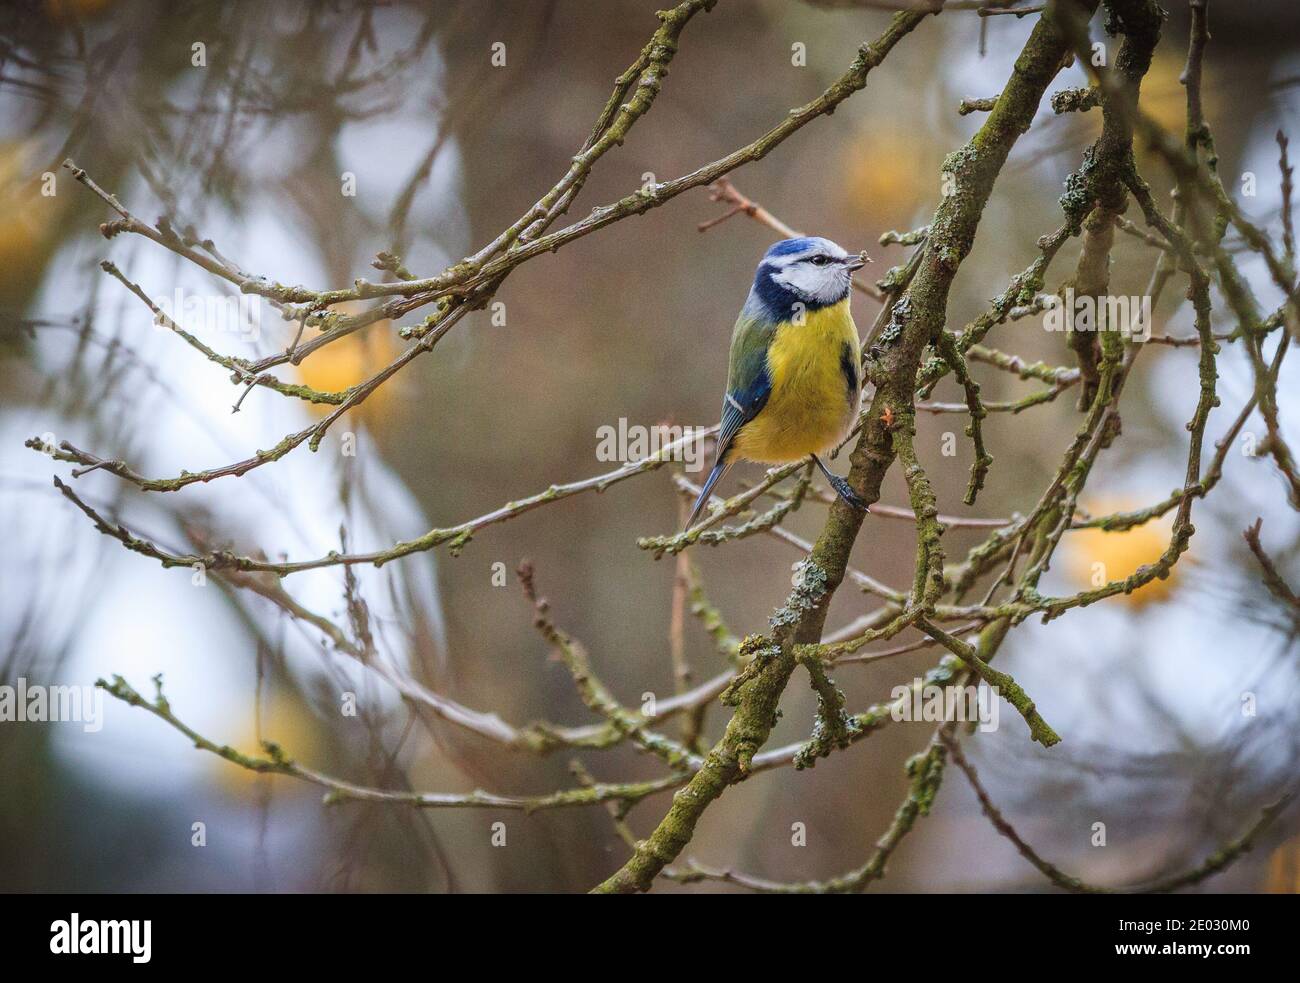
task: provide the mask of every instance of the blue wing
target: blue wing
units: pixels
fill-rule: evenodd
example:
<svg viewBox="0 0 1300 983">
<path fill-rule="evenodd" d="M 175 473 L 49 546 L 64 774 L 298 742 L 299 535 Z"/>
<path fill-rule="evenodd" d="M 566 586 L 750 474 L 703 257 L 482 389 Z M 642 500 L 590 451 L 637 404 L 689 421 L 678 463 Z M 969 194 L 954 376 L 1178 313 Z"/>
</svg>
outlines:
<svg viewBox="0 0 1300 983">
<path fill-rule="evenodd" d="M 762 411 L 771 393 L 771 380 L 765 361 L 757 374 L 744 389 L 729 389 L 724 399 L 723 409 L 718 439 L 716 462 L 722 463 L 730 450 L 732 442 L 743 426 L 751 421 Z"/>
<path fill-rule="evenodd" d="M 771 392 L 771 381 L 767 363 L 767 351 L 776 329 L 776 324 L 743 314 L 734 328 L 731 346 L 728 385 L 724 398 L 714 465 L 693 508 L 686 528 L 693 525 L 715 485 L 730 465 L 729 454 L 733 440 L 743 427 L 757 416 L 766 404 Z"/>
<path fill-rule="evenodd" d="M 724 463 L 737 432 L 760 413 L 766 404 L 771 392 L 771 379 L 768 367 L 768 353 L 777 331 L 777 324 L 768 318 L 750 313 L 748 304 L 734 326 L 730 349 L 729 371 L 718 442 L 717 463 Z"/>
</svg>

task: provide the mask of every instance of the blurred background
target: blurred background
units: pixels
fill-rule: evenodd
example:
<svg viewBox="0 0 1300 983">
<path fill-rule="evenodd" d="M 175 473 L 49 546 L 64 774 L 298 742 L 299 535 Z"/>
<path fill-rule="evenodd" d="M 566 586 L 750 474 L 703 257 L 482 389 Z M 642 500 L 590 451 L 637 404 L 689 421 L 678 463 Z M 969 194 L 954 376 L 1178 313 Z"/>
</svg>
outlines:
<svg viewBox="0 0 1300 983">
<path fill-rule="evenodd" d="M 262 598 L 134 555 L 100 534 L 50 484 L 72 468 L 23 446 L 32 437 L 69 443 L 158 477 L 235 462 L 318 419 L 306 405 L 258 388 L 239 407 L 230 375 L 151 323 L 150 312 L 97 265 L 108 257 L 154 298 L 234 296 L 229 287 L 140 236 L 100 237 L 109 209 L 57 166 L 69 156 L 141 218 L 195 228 L 248 271 L 322 289 L 380 276 L 369 261 L 393 249 L 417 275 L 433 274 L 488 242 L 561 177 L 624 70 L 656 27 L 653 2 L 211 3 L 39 0 L 0 9 L 0 683 L 83 685 L 117 672 L 147 695 L 158 672 L 175 713 L 207 737 L 256 754 L 260 736 L 321 771 L 383 788 L 535 794 L 573 784 L 563 752 L 539 759 L 412 715 L 387 685 Z M 143 494 L 101 470 L 73 481 L 78 494 L 141 534 L 185 552 L 196 542 L 295 558 L 377 548 L 615 466 L 596 457 L 601 426 L 715 423 L 732 323 L 772 231 L 742 215 L 699 233 L 723 209 L 701 189 L 519 267 L 500 289 L 501 312 L 475 312 L 332 431 L 319 450 L 171 495 Z M 1118 885 L 1189 867 L 1242 831 L 1297 773 L 1300 689 L 1294 622 L 1270 602 L 1240 532 L 1261 515 L 1265 544 L 1294 584 L 1300 573 L 1300 526 L 1269 460 L 1250 457 L 1244 438 L 1213 495 L 1195 505 L 1193 546 L 1168 582 L 1013 633 L 1000 656 L 1065 740 L 1042 753 L 1007 706 L 999 729 L 966 744 L 996 803 L 1042 855 L 1087 880 Z M 283 777 L 255 776 L 201 751 L 150 715 L 106 698 L 101 731 L 70 723 L 0 723 L 0 888 L 11 891 L 583 891 L 621 864 L 627 852 L 601 807 L 531 814 L 320 804 L 320 789 Z M 406 676 L 507 721 L 593 722 L 543 640 L 510 570 L 529 557 L 558 624 L 585 643 L 596 671 L 627 704 L 674 692 L 669 640 L 675 565 L 637 549 L 636 537 L 675 531 L 679 507 L 666 469 L 481 530 L 458 557 L 443 549 L 355 573 L 378 651 Z M 1034 20 L 951 11 L 920 25 L 848 103 L 732 177 L 737 187 L 793 227 L 872 253 L 876 277 L 907 255 L 877 237 L 926 224 L 940 193 L 940 162 L 981 124 L 957 103 L 999 92 Z M 690 22 L 654 110 L 595 169 L 569 219 L 651 182 L 678 176 L 749 142 L 835 79 L 890 15 L 852 3 L 725 2 Z M 804 772 L 775 770 L 732 790 L 707 813 L 688 855 L 778 880 L 831 876 L 863 862 L 906 791 L 902 761 L 928 741 L 931 725 L 901 722 Z M 1286 0 L 1212 4 L 1204 95 L 1223 174 L 1251 218 L 1280 229 L 1275 130 L 1300 135 L 1300 9 Z M 950 329 L 979 315 L 1059 223 L 1062 184 L 1100 128 L 1099 112 L 1054 115 L 1046 103 L 1004 170 L 949 305 Z M 1124 436 L 1103 456 L 1082 504 L 1093 512 L 1150 505 L 1181 485 L 1196 382 L 1194 349 L 1153 346 L 1125 393 Z M 976 509 L 961 506 L 970 454 L 961 416 L 923 415 L 917 446 L 947 512 L 998 518 L 1032 509 L 1079 421 L 1073 393 L 1019 415 L 993 414 L 984 429 L 995 462 Z M 1047 890 L 1047 885 L 990 826 L 954 768 L 934 808 L 893 858 L 881 890 Z M 694 552 L 705 590 L 738 636 L 758 631 L 787 593 L 797 552 L 767 536 Z M 1120 577 L 1161 553 L 1167 525 L 1120 535 L 1071 533 L 1043 586 L 1054 593 L 1085 589 L 1096 561 Z M 395 324 L 379 322 L 283 376 L 333 391 L 368 377 L 403 347 Z M 1297 891 L 1300 864 L 1294 809 L 1244 859 L 1197 890 Z M 1171 16 L 1141 101 L 1166 126 L 1182 128 L 1186 4 L 1169 0 Z M 870 516 L 851 562 L 892 585 L 909 584 L 915 555 L 911 523 Z M 936 662 L 932 651 L 837 670 L 851 711 L 883 699 Z M 287 348 L 295 327 L 268 308 L 199 336 L 221 352 L 256 358 Z M 345 574 L 336 567 L 284 580 L 296 602 L 347 627 Z M 1030 318 L 996 328 L 988 343 L 1051 364 L 1073 364 L 1063 339 Z M 1247 358 L 1226 347 L 1208 438 L 1220 436 L 1253 390 Z M 1112 290 L 1143 294 L 1154 256 L 1138 239 L 1118 237 Z M 580 756 L 600 781 L 659 776 L 662 765 L 625 749 Z M 806 737 L 816 702 L 799 674 L 788 689 L 773 746 Z M 726 666 L 689 614 L 682 634 L 696 681 Z M 1176 281 L 1156 311 L 1156 333 L 1190 334 L 1190 310 Z M 828 627 L 849 623 L 877 603 L 847 586 L 835 598 Z M 1031 385 L 980 365 L 986 400 L 1018 399 Z M 669 804 L 662 794 L 638 805 L 628 822 L 645 836 Z M 1243 253 L 1241 266 L 1268 310 L 1278 302 L 1261 264 Z M 808 539 L 820 529 L 822 506 L 806 505 L 786 525 Z M 945 538 L 950 559 L 984 538 L 982 530 L 955 529 Z M 1078 241 L 1068 244 L 1048 276 L 1049 291 L 1072 273 Z M 1300 432 L 1300 404 L 1281 405 L 1284 433 Z M 855 294 L 856 321 L 865 330 L 877 304 Z M 881 501 L 907 504 L 896 468 Z M 714 739 L 727 716 L 715 703 L 705 724 Z M 358 694 L 358 716 L 340 714 L 340 693 Z M 1300 370 L 1288 364 L 1278 391 L 1294 393 Z M 762 471 L 747 467 L 727 479 L 732 492 Z M 1146 176 L 1165 194 L 1165 175 L 1144 157 Z M 1072 66 L 1051 91 L 1085 83 Z M 207 846 L 192 846 L 193 823 L 205 823 Z M 960 398 L 948 379 L 934 398 Z"/>
</svg>

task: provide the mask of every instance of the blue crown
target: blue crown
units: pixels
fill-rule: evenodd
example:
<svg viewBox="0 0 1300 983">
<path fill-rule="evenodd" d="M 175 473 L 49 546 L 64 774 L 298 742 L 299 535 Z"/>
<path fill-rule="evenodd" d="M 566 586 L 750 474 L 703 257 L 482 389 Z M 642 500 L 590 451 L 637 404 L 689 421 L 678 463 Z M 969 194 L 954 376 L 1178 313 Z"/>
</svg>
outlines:
<svg viewBox="0 0 1300 983">
<path fill-rule="evenodd" d="M 814 240 L 810 237 L 797 237 L 783 240 L 772 245 L 765 254 L 765 259 L 794 254 L 806 251 L 814 245 Z"/>
</svg>

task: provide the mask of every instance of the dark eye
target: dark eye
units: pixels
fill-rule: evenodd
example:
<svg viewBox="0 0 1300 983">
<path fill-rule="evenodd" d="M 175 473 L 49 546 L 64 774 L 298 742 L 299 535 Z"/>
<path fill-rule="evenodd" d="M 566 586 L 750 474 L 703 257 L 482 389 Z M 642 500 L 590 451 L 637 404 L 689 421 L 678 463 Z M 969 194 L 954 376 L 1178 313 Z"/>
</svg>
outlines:
<svg viewBox="0 0 1300 983">
<path fill-rule="evenodd" d="M 808 260 L 816 266 L 823 266 L 830 262 L 830 257 L 823 255 L 815 255 Z"/>
</svg>

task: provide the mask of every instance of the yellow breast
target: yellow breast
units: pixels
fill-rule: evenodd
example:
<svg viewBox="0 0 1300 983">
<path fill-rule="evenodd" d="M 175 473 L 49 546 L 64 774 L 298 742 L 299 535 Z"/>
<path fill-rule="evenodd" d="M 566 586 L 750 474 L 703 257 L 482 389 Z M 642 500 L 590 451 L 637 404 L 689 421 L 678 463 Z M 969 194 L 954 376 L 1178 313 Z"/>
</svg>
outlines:
<svg viewBox="0 0 1300 983">
<path fill-rule="evenodd" d="M 859 393 L 856 387 L 851 394 L 841 364 L 846 344 L 853 366 L 860 366 L 860 345 L 847 298 L 841 303 L 806 314 L 803 325 L 791 322 L 779 326 L 767 355 L 771 394 L 762 412 L 736 435 L 735 450 L 743 458 L 764 463 L 785 463 L 825 450 L 845 436 L 857 415 Z"/>
</svg>

